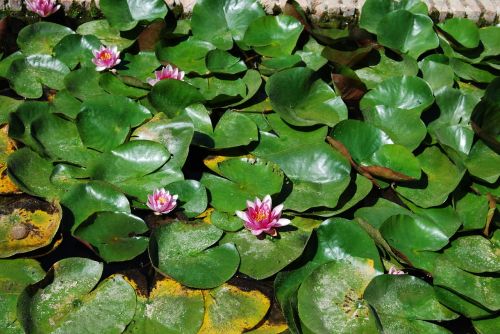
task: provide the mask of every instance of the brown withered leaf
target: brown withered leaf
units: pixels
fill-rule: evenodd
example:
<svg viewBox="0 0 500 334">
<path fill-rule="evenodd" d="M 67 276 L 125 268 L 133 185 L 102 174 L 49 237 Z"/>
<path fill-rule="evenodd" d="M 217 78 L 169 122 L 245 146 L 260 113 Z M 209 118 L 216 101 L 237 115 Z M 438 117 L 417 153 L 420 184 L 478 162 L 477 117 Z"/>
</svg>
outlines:
<svg viewBox="0 0 500 334">
<path fill-rule="evenodd" d="M 413 178 L 401 173 L 393 171 L 393 170 L 385 167 L 379 166 L 361 166 L 360 168 L 368 173 L 373 176 L 381 177 L 388 180 L 397 181 L 410 181 L 415 179 Z"/>
<path fill-rule="evenodd" d="M 162 31 L 166 26 L 165 21 L 158 21 L 151 24 L 139 34 L 137 40 L 140 51 L 154 51 L 156 43 L 160 40 Z"/>
<path fill-rule="evenodd" d="M 332 73 L 331 77 L 333 82 L 335 86 L 341 93 L 342 100 L 343 100 L 347 103 L 358 103 L 366 92 L 366 88 L 364 84 L 360 81 L 341 74 Z"/>
</svg>

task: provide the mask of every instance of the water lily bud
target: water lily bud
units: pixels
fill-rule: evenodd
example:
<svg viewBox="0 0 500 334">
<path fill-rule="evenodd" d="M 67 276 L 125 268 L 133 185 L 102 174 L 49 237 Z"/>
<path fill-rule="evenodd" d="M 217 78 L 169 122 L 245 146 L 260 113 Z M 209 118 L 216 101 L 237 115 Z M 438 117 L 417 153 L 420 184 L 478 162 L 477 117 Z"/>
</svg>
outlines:
<svg viewBox="0 0 500 334">
<path fill-rule="evenodd" d="M 99 50 L 93 50 L 94 57 L 92 61 L 96 66 L 96 71 L 100 71 L 111 68 L 119 64 L 121 61 L 119 58 L 120 51 L 119 53 L 116 46 L 112 47 L 101 46 Z"/>
<path fill-rule="evenodd" d="M 154 72 L 155 76 L 155 78 L 148 78 L 147 81 L 151 86 L 153 86 L 158 82 L 161 80 L 168 79 L 183 80 L 185 72 L 179 70 L 177 67 L 169 65 L 165 66 L 167 67 L 162 67 L 162 69 Z"/>
<path fill-rule="evenodd" d="M 257 236 L 263 233 L 273 236 L 277 236 L 276 228 L 290 224 L 290 220 L 288 219 L 280 218 L 283 207 L 283 205 L 281 204 L 272 209 L 272 200 L 270 195 L 266 195 L 262 201 L 258 198 L 255 198 L 255 202 L 247 201 L 247 212 L 240 211 L 236 211 L 236 215 L 244 221 L 244 225 L 253 235 Z"/>
<path fill-rule="evenodd" d="M 46 17 L 58 11 L 61 6 L 62 5 L 56 5 L 56 2 L 53 0 L 26 0 L 25 3 L 27 10 L 28 10 L 37 14 L 42 17 Z"/>
<path fill-rule="evenodd" d="M 167 191 L 163 188 L 154 190 L 153 195 L 148 195 L 148 200 L 146 204 L 150 209 L 154 211 L 154 214 L 158 215 L 162 214 L 166 214 L 170 212 L 177 206 L 177 201 L 178 195 L 172 195 Z"/>
</svg>

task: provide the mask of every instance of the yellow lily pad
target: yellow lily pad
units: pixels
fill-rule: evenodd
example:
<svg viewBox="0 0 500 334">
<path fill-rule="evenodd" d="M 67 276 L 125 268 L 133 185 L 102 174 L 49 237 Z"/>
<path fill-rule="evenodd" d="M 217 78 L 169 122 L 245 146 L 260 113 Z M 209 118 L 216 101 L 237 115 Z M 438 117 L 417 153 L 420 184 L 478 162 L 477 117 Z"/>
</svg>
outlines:
<svg viewBox="0 0 500 334">
<path fill-rule="evenodd" d="M 62 216 L 62 210 L 58 202 L 49 203 L 37 198 L 25 195 L 20 196 L 0 197 L 0 257 L 8 257 L 20 253 L 24 253 L 35 250 L 50 244 L 59 227 Z"/>
<path fill-rule="evenodd" d="M 263 318 L 266 314 L 270 306 L 270 301 L 264 294 L 257 290 L 244 291 L 234 286 L 228 284 L 224 284 L 212 290 L 204 290 L 203 292 L 205 299 L 205 314 L 203 323 L 199 333 L 208 334 L 239 334 L 256 326 Z"/>
</svg>

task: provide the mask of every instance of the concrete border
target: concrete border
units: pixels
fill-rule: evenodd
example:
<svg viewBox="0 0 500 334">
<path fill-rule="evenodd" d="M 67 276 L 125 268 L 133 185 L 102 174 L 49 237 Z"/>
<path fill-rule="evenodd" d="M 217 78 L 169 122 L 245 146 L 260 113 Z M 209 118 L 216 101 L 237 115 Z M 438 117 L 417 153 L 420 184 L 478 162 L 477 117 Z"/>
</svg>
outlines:
<svg viewBox="0 0 500 334">
<path fill-rule="evenodd" d="M 498 22 L 500 17 L 500 0 L 424 0 L 428 5 L 432 17 L 440 21 L 448 17 L 466 17 L 482 25 L 487 24 L 493 24 Z M 309 15 L 314 20 L 321 20 L 322 18 L 335 17 L 354 18 L 358 16 L 365 0 L 296 0 Z M 195 0 L 164 0 L 170 7 L 181 6 L 185 14 L 189 14 L 197 1 Z M 286 0 L 260 0 L 263 6 L 268 13 L 272 13 L 281 8 L 286 4 Z M 18 11 L 22 10 L 22 0 L 0 0 L 0 10 L 5 10 Z M 88 8 L 93 0 L 59 0 L 59 2 L 68 10 L 73 2 Z M 99 0 L 94 1 L 98 7 Z"/>
</svg>

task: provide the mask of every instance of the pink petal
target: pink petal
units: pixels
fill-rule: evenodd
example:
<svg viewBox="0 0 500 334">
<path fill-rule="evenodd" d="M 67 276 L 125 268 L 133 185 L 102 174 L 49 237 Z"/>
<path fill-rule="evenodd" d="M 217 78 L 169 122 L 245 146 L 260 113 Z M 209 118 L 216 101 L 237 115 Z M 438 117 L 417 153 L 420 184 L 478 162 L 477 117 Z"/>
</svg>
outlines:
<svg viewBox="0 0 500 334">
<path fill-rule="evenodd" d="M 276 227 L 280 227 L 285 226 L 290 224 L 292 222 L 288 219 L 282 218 L 277 221 L 277 222 L 273 224 Z"/>
</svg>

